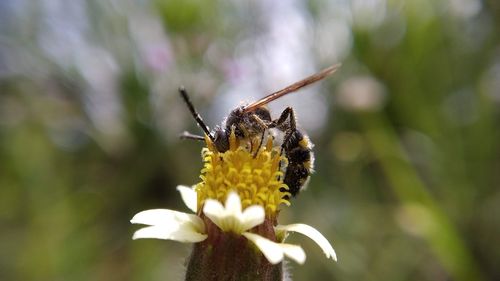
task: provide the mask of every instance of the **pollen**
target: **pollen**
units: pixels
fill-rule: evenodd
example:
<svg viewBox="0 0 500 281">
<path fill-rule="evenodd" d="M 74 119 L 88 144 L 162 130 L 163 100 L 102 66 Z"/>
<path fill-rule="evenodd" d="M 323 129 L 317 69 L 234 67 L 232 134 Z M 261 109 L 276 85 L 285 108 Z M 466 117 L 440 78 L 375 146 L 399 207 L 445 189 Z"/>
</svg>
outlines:
<svg viewBox="0 0 500 281">
<path fill-rule="evenodd" d="M 280 147 L 274 147 L 272 138 L 268 137 L 266 145 L 259 145 L 260 137 L 242 144 L 232 132 L 230 139 L 230 149 L 225 152 L 218 152 L 210 139 L 206 138 L 207 147 L 202 149 L 202 156 L 204 164 L 200 177 L 202 181 L 196 185 L 198 210 L 201 210 L 206 199 L 214 199 L 224 203 L 227 196 L 231 191 L 237 192 L 241 199 L 242 209 L 254 205 L 262 205 L 268 218 L 276 218 L 282 204 L 289 206 L 290 202 L 285 198 L 290 198 L 287 185 L 283 183 L 283 174 L 280 165 L 287 165 L 286 158 L 280 154 Z"/>
</svg>

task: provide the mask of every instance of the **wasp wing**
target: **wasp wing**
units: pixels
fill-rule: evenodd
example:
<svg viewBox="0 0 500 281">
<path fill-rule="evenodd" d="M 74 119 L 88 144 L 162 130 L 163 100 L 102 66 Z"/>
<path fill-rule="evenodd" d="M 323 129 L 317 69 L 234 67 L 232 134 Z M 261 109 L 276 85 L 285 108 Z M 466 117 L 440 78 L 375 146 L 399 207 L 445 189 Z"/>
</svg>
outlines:
<svg viewBox="0 0 500 281">
<path fill-rule="evenodd" d="M 264 105 L 287 94 L 294 92 L 304 87 L 314 83 L 336 72 L 342 64 L 338 63 L 322 70 L 319 72 L 305 78 L 291 85 L 290 85 L 283 89 L 273 93 L 259 100 L 244 107 L 243 110 L 245 112 L 249 112 L 255 110 L 255 109 Z"/>
</svg>

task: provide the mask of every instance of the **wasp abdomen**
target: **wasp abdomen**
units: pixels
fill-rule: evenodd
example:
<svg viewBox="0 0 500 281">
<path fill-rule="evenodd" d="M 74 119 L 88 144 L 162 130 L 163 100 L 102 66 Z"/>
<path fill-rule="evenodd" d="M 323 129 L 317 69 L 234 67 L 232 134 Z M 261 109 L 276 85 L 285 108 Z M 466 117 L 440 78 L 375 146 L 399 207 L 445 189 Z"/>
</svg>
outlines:
<svg viewBox="0 0 500 281">
<path fill-rule="evenodd" d="M 307 137 L 298 130 L 294 130 L 284 140 L 283 147 L 288 163 L 285 173 L 284 179 L 284 183 L 289 187 L 289 191 L 292 196 L 296 196 L 305 184 L 313 171 L 313 165 L 314 159 L 312 149 L 312 144 Z"/>
</svg>

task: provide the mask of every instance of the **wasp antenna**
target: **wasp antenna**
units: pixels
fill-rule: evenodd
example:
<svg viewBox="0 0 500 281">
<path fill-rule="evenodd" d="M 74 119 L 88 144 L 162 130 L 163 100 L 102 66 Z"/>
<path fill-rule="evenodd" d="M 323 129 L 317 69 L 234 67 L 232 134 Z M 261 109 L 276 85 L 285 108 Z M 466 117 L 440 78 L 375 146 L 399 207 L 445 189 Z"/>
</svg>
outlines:
<svg viewBox="0 0 500 281">
<path fill-rule="evenodd" d="M 214 137 L 212 136 L 208 127 L 204 122 L 200 115 L 199 115 L 190 99 L 184 86 L 180 86 L 179 88 L 179 92 L 184 101 L 195 120 L 200 127 L 211 140 L 214 141 Z"/>
<path fill-rule="evenodd" d="M 183 133 L 179 135 L 180 139 L 187 139 L 192 140 L 203 141 L 206 139 L 202 136 L 193 134 L 186 131 L 183 132 Z"/>
<path fill-rule="evenodd" d="M 336 72 L 340 67 L 342 63 L 338 63 L 322 70 L 319 72 L 309 76 L 293 84 L 288 86 L 281 90 L 275 92 L 253 103 L 244 107 L 243 112 L 249 112 L 268 103 L 285 95 L 296 91 L 300 89 L 316 82 Z"/>
</svg>

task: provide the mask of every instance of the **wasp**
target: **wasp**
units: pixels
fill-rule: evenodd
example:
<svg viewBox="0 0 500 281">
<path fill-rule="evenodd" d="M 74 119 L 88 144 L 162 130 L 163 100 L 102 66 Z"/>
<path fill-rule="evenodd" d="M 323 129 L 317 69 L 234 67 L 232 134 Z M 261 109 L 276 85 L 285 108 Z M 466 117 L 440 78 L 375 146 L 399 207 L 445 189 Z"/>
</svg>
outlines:
<svg viewBox="0 0 500 281">
<path fill-rule="evenodd" d="M 281 113 L 279 118 L 273 120 L 269 110 L 264 106 L 272 101 L 321 80 L 335 72 L 340 66 L 340 64 L 335 64 L 288 86 L 248 105 L 238 107 L 230 112 L 223 123 L 217 126 L 211 131 L 195 108 L 188 95 L 184 87 L 179 88 L 180 94 L 198 125 L 213 143 L 217 151 L 224 152 L 229 149 L 229 138 L 232 132 L 240 141 L 250 140 L 260 136 L 259 146 L 255 153 L 259 150 L 264 140 L 265 134 L 269 129 L 277 129 L 284 133 L 283 141 L 281 145 L 281 153 L 284 154 L 288 161 L 284 174 L 283 182 L 289 187 L 288 191 L 293 196 L 297 195 L 306 183 L 313 171 L 314 163 L 314 155 L 312 149 L 313 145 L 305 133 L 298 129 L 296 125 L 295 113 L 292 107 L 288 107 Z M 185 131 L 180 137 L 187 139 L 204 140 L 204 136 L 194 135 Z"/>
</svg>

